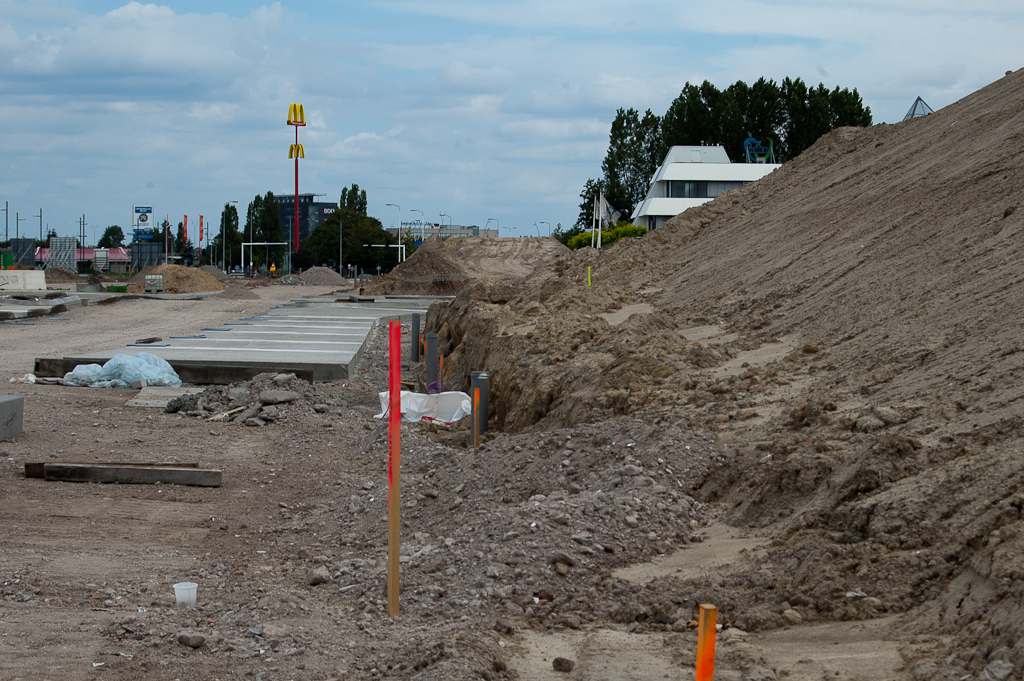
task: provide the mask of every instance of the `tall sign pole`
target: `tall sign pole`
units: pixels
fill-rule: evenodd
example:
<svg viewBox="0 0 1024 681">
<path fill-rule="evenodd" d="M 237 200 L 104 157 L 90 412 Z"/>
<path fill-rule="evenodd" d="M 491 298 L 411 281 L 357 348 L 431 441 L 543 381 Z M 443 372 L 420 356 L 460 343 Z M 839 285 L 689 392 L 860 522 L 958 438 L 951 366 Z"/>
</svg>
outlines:
<svg viewBox="0 0 1024 681">
<path fill-rule="evenodd" d="M 307 125 L 305 124 L 303 104 L 291 102 L 287 124 L 295 127 L 295 143 L 290 146 L 289 157 L 295 159 L 295 199 L 293 238 L 292 248 L 293 252 L 298 251 L 299 245 L 299 157 L 304 158 L 304 150 L 302 145 L 298 143 L 298 127 Z"/>
</svg>

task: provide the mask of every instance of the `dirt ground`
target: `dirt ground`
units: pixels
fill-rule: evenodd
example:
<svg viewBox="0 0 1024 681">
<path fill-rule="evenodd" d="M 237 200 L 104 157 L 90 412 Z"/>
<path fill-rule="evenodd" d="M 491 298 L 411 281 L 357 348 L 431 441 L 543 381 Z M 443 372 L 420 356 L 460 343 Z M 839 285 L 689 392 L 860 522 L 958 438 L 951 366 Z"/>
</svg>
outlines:
<svg viewBox="0 0 1024 681">
<path fill-rule="evenodd" d="M 723 520 L 771 540 L 762 562 L 726 577 L 706 594 L 744 632 L 770 632 L 782 627 L 900 618 L 898 628 L 885 637 L 901 643 L 902 673 L 917 679 L 1020 678 L 1024 660 L 1024 548 L 1021 408 L 1023 279 L 1020 142 L 1024 123 L 1023 69 L 932 115 L 902 124 L 837 130 L 763 180 L 679 216 L 640 240 L 625 240 L 599 252 L 587 248 L 543 262 L 517 286 L 479 281 L 463 289 L 451 304 L 432 307 L 427 323 L 446 353 L 444 381 L 465 388 L 470 370 L 488 369 L 492 377 L 491 417 L 503 432 L 540 432 L 629 415 L 657 427 L 681 422 L 710 434 L 730 451 L 702 480 L 693 497 L 720 510 Z M 648 623 L 663 599 L 690 588 L 687 580 L 669 579 L 629 593 L 646 601 L 633 622 Z"/>
<path fill-rule="evenodd" d="M 552 237 L 525 238 L 492 238 L 474 237 L 442 238 L 432 236 L 422 243 L 411 256 L 388 274 L 377 278 L 366 287 L 369 294 L 400 294 L 453 295 L 468 283 L 483 279 L 508 283 L 517 281 L 528 275 L 540 264 L 568 252 L 567 248 Z"/>
<path fill-rule="evenodd" d="M 612 571 L 681 547 L 698 545 L 714 513 L 687 493 L 723 450 L 708 437 L 681 426 L 663 433 L 629 417 L 538 436 L 497 434 L 478 450 L 466 448 L 466 425 L 407 424 L 403 430 L 403 616 L 392 620 L 383 615 L 386 541 L 386 430 L 374 417 L 385 380 L 384 332 L 378 329 L 357 379 L 313 386 L 288 376 L 267 376 L 233 387 L 256 401 L 271 388 L 298 395 L 257 427 L 210 419 L 201 407 L 187 414 L 125 406 L 137 392 L 7 382 L 6 393 L 25 396 L 25 433 L 0 445 L 0 485 L 5 531 L 0 538 L 0 575 L 4 617 L 0 618 L 0 672 L 10 679 L 119 678 L 215 679 L 220 678 L 529 678 L 531 629 L 577 631 L 608 620 L 612 597 L 597 608 L 593 597 L 625 588 Z M 134 341 L 135 337 L 195 331 L 205 324 L 262 313 L 294 295 L 296 287 L 255 287 L 259 300 L 121 301 L 111 305 L 74 308 L 57 319 L 37 318 L 32 326 L 1 325 L 5 348 L 0 367 L 2 380 L 22 377 L 37 356 L 55 356 Z M 68 460 L 193 461 L 223 470 L 222 488 L 53 483 L 22 476 L 25 462 Z M 679 640 L 666 650 L 665 665 L 695 644 L 685 625 L 693 607 L 666 603 Z M 196 610 L 177 610 L 171 585 L 189 580 L 200 584 Z M 302 286 L 305 295 L 328 292 Z M 423 367 L 405 367 L 413 378 Z"/>
<path fill-rule="evenodd" d="M 1021 184 L 1024 70 L 934 114 L 899 125 L 836 131 L 763 180 L 681 215 L 642 239 L 539 258 L 519 276 L 483 272 L 454 286 L 455 299 L 432 306 L 424 327 L 440 334 L 445 382 L 465 389 L 471 369 L 491 372 L 490 434 L 480 449 L 467 448 L 467 425 L 408 424 L 403 427 L 402 616 L 385 617 L 387 431 L 374 417 L 385 382 L 385 334 L 378 329 L 354 379 L 310 386 L 282 374 L 231 387 L 230 397 L 209 393 L 178 413 L 125 407 L 133 392 L 10 383 L 6 392 L 26 396 L 26 433 L 0 445 L 0 582 L 0 675 L 5 678 L 304 679 L 619 679 L 688 678 L 694 668 L 698 604 L 714 603 L 720 618 L 716 677 L 728 681 L 896 679 L 958 681 L 1020 679 L 1024 661 L 1024 481 L 1019 378 L 1024 372 Z M 249 298 L 122 302 L 24 326 L 0 325 L 0 378 L 23 376 L 36 356 L 61 355 L 252 316 L 317 287 L 255 286 Z M 224 470 L 221 488 L 63 484 L 23 478 L 23 463 L 72 457 L 79 460 L 196 461 Z M 392 281 L 396 290 L 432 288 L 413 255 Z M 197 609 L 177 610 L 170 585 L 186 579 L 200 584 Z M 253 417 L 214 421 L 226 398 L 238 401 Z M 572 672 L 554 671 L 556 656 L 574 661 Z M 260 406 L 282 390 L 292 394 L 284 404 Z M 422 379 L 423 366 L 405 366 L 405 378 Z"/>
</svg>

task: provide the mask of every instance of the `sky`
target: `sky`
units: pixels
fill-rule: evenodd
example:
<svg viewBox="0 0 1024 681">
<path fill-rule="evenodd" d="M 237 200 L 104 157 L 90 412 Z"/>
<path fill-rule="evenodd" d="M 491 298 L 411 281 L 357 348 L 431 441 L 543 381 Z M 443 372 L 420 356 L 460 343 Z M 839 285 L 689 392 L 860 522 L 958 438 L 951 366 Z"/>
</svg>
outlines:
<svg viewBox="0 0 1024 681">
<path fill-rule="evenodd" d="M 877 123 L 900 121 L 918 95 L 937 110 L 1024 66 L 1024 3 L 1001 0 L 721 0 L 712 3 L 605 0 L 409 0 L 274 2 L 171 0 L 163 4 L 91 0 L 0 0 L 0 210 L 6 205 L 5 236 L 38 235 L 51 229 L 63 236 L 78 235 L 83 215 L 88 245 L 114 223 L 129 231 L 134 205 L 152 205 L 157 218 L 177 224 L 187 214 L 192 238 L 200 213 L 216 223 L 226 202 L 237 200 L 240 216 L 257 193 L 293 194 L 295 163 L 287 158 L 296 129 L 286 124 L 290 102 L 303 103 L 307 126 L 298 130 L 305 152 L 299 171 L 300 193 L 314 193 L 336 202 L 343 188 L 355 183 L 367 192 L 369 213 L 388 227 L 414 220 L 498 228 L 501 236 L 532 236 L 575 224 L 584 182 L 600 176 L 611 123 L 619 107 L 663 114 L 686 82 L 710 81 L 722 89 L 738 80 L 801 78 L 809 84 L 857 88 Z"/>
</svg>

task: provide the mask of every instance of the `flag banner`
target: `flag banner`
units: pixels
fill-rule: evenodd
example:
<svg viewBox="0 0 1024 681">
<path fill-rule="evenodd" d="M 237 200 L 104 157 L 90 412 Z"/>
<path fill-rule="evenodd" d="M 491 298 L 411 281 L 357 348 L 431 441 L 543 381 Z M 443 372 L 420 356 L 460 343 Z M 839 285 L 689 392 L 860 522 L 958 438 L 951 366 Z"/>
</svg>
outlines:
<svg viewBox="0 0 1024 681">
<path fill-rule="evenodd" d="M 183 224 L 183 241 L 186 242 L 188 241 L 187 215 L 184 215 Z"/>
<path fill-rule="evenodd" d="M 203 215 L 199 215 L 199 243 L 201 246 L 203 239 Z"/>
</svg>

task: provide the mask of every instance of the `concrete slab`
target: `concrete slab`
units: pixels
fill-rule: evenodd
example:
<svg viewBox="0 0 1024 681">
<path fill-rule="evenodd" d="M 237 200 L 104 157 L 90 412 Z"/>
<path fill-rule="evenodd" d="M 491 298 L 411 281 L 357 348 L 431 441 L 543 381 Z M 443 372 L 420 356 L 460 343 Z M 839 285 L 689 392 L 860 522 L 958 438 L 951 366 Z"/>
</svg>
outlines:
<svg viewBox="0 0 1024 681">
<path fill-rule="evenodd" d="M 12 439 L 23 431 L 24 400 L 23 396 L 0 396 L 0 441 Z"/>
<path fill-rule="evenodd" d="M 117 353 L 134 355 L 140 352 L 149 352 L 165 359 L 181 374 L 185 369 L 193 378 L 188 382 L 225 383 L 243 380 L 261 372 L 293 372 L 314 381 L 330 381 L 349 377 L 349 365 L 358 363 L 370 331 L 376 325 L 391 319 L 411 319 L 412 313 L 424 313 L 432 299 L 419 303 L 406 299 L 400 304 L 387 301 L 353 303 L 337 302 L 313 304 L 308 300 L 297 300 L 256 318 L 229 321 L 220 326 L 207 328 L 200 333 L 171 337 L 152 345 L 139 344 L 67 357 L 64 364 L 91 363 L 103 364 Z"/>
<path fill-rule="evenodd" d="M 165 408 L 171 400 L 186 394 L 193 394 L 202 392 L 203 388 L 191 387 L 146 386 L 142 388 L 136 397 L 126 402 L 126 407 L 161 408 Z"/>
<path fill-rule="evenodd" d="M 0 291 L 45 291 L 47 287 L 45 279 L 45 272 L 40 270 L 4 270 L 0 272 Z"/>
<path fill-rule="evenodd" d="M 53 299 L 24 300 L 13 298 L 0 298 L 0 321 L 41 317 L 66 312 L 70 307 L 84 304 L 79 296 L 64 296 Z"/>
</svg>

